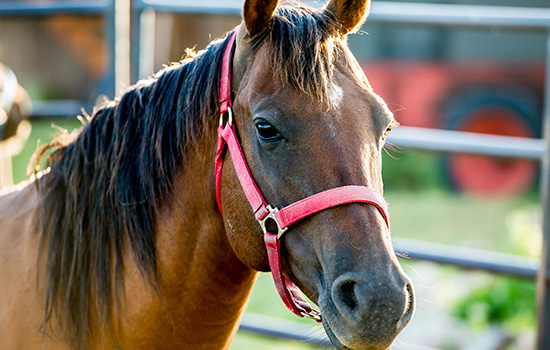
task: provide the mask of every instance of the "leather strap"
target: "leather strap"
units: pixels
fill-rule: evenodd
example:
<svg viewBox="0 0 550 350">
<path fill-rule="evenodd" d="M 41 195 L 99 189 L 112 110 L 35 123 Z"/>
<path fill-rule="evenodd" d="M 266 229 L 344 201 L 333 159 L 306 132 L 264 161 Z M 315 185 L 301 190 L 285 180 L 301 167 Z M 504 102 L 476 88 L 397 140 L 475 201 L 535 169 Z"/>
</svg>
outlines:
<svg viewBox="0 0 550 350">
<path fill-rule="evenodd" d="M 235 48 L 236 29 L 230 34 L 224 54 L 221 68 L 220 87 L 220 113 L 223 115 L 227 113 L 229 108 L 232 107 L 231 95 L 231 91 L 232 61 Z"/>
<path fill-rule="evenodd" d="M 386 202 L 380 194 L 370 188 L 363 186 L 344 186 L 325 191 L 311 196 L 294 203 L 280 210 L 274 214 L 282 229 L 286 228 L 294 223 L 303 219 L 308 216 L 332 207 L 355 202 L 365 203 L 374 205 L 382 215 L 387 226 L 389 229 L 389 216 Z"/>
<path fill-rule="evenodd" d="M 305 299 L 297 286 L 285 276 L 281 273 L 282 269 L 280 253 L 280 244 L 281 240 L 278 239 L 276 234 L 266 232 L 264 239 L 267 249 L 268 256 L 272 273 L 277 291 L 287 308 L 296 314 L 302 317 L 311 313 L 314 311 L 310 304 Z"/>
<path fill-rule="evenodd" d="M 230 152 L 234 167 L 243 190 L 251 206 L 257 220 L 265 217 L 265 209 L 267 205 L 251 174 L 244 156 L 244 153 L 237 139 L 236 133 L 233 125 L 226 124 L 225 127 L 221 127 L 218 129 L 219 139 L 223 139 L 222 147 L 226 145 Z M 218 165 L 216 174 L 218 193 L 221 186 L 221 173 L 222 167 Z M 217 154 L 220 154 L 218 164 L 222 163 L 224 159 L 220 156 L 223 150 L 218 149 Z M 218 141 L 218 145 L 220 145 L 221 141 Z"/>
<path fill-rule="evenodd" d="M 306 217 L 329 208 L 350 203 L 364 203 L 373 205 L 379 210 L 389 230 L 389 216 L 386 202 L 382 196 L 372 189 L 364 186 L 344 186 L 324 191 L 301 200 L 279 210 L 272 208 L 265 200 L 251 174 L 237 136 L 231 117 L 231 68 L 236 32 L 232 32 L 229 38 L 222 62 L 220 85 L 220 102 L 221 122 L 225 114 L 229 114 L 229 121 L 224 125 L 220 123 L 215 161 L 216 198 L 219 209 L 222 214 L 221 197 L 221 181 L 223 168 L 224 150 L 228 147 L 238 179 L 255 216 L 264 232 L 264 237 L 270 266 L 277 291 L 287 308 L 300 317 L 308 317 L 314 319 L 318 322 L 322 322 L 321 314 L 312 308 L 296 285 L 282 273 L 281 256 L 281 237 L 288 227 Z M 269 219 L 274 220 L 278 227 L 278 233 L 267 232 L 265 221 Z"/>
</svg>

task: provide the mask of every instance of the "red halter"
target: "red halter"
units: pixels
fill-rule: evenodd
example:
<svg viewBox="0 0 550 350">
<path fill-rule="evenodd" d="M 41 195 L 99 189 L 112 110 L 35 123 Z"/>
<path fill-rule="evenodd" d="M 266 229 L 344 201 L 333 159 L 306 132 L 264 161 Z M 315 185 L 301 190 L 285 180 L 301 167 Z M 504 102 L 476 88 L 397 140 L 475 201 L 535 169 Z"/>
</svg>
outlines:
<svg viewBox="0 0 550 350">
<path fill-rule="evenodd" d="M 386 201 L 379 193 L 365 186 L 345 186 L 332 189 L 310 196 L 281 209 L 274 208 L 267 204 L 251 174 L 241 147 L 237 137 L 233 123 L 231 95 L 231 76 L 232 58 L 235 47 L 236 32 L 234 31 L 229 38 L 222 62 L 220 85 L 220 125 L 218 129 L 218 143 L 216 155 L 216 193 L 218 206 L 221 214 L 221 179 L 223 163 L 223 152 L 226 146 L 229 150 L 238 178 L 255 216 L 263 231 L 270 265 L 276 288 L 284 303 L 292 312 L 301 317 L 306 317 L 314 319 L 318 322 L 322 321 L 320 312 L 313 309 L 295 284 L 282 274 L 280 247 L 281 238 L 290 225 L 308 216 L 329 208 L 348 203 L 360 202 L 374 205 L 380 211 L 389 229 L 389 218 Z M 267 232 L 266 221 L 273 220 L 277 226 L 277 233 Z M 227 113 L 228 121 L 224 126 L 223 119 Z"/>
</svg>

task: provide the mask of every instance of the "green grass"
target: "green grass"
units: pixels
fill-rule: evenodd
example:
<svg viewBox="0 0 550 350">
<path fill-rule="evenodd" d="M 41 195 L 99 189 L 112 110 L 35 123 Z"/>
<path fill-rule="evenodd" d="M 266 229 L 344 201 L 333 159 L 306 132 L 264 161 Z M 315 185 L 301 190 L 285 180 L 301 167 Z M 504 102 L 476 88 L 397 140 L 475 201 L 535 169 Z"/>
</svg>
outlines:
<svg viewBox="0 0 550 350">
<path fill-rule="evenodd" d="M 48 142 L 61 133 L 61 129 L 66 129 L 69 133 L 83 125 L 76 118 L 64 119 L 40 119 L 32 121 L 32 129 L 31 134 L 21 153 L 12 158 L 13 164 L 13 173 L 14 183 L 21 182 L 27 178 L 27 167 L 34 152 L 39 145 L 42 145 Z"/>
<path fill-rule="evenodd" d="M 425 240 L 446 244 L 456 244 L 474 248 L 489 249 L 507 253 L 529 255 L 534 255 L 540 253 L 533 250 L 537 245 L 540 228 L 537 221 L 538 203 L 530 198 L 491 200 L 475 198 L 438 190 L 420 192 L 401 191 L 397 192 L 387 191 L 386 196 L 389 204 L 393 236 Z"/>
<path fill-rule="evenodd" d="M 306 334 L 318 335 L 324 333 L 322 326 L 310 320 L 297 317 L 289 311 L 286 308 L 276 292 L 271 275 L 266 273 L 261 273 L 252 290 L 247 308 L 247 312 L 303 323 Z M 263 337 L 242 332 L 238 332 L 230 347 L 233 350 L 251 349 L 262 350 L 307 350 L 318 349 L 320 348 L 310 344 L 306 344 L 295 341 L 286 341 Z"/>
<path fill-rule="evenodd" d="M 461 300 L 455 306 L 452 311 L 453 316 L 463 319 L 470 327 L 477 329 L 482 329 L 488 325 L 493 324 L 500 324 L 512 334 L 515 335 L 527 329 L 534 329 L 535 325 L 535 319 L 533 311 L 535 310 L 535 286 L 534 282 L 518 280 L 510 278 L 495 278 L 490 282 L 475 289 L 472 293 Z"/>
<path fill-rule="evenodd" d="M 408 152 L 400 155 L 401 160 L 394 160 L 388 157 L 384 158 L 384 177 L 386 185 L 386 197 L 389 202 L 393 236 L 493 250 L 509 253 L 535 256 L 539 254 L 540 245 L 539 204 L 532 194 L 522 198 L 491 200 L 468 197 L 446 190 L 437 166 L 437 157 L 420 152 Z M 533 316 L 526 312 L 532 304 L 528 302 L 518 310 L 509 310 L 507 306 L 516 293 L 523 293 L 525 299 L 533 296 L 524 288 L 497 281 L 475 292 L 455 309 L 455 314 L 469 321 L 481 320 L 486 324 L 499 317 L 529 325 L 532 323 Z M 62 119 L 33 121 L 33 130 L 29 141 L 21 154 L 14 158 L 14 180 L 19 181 L 25 179 L 26 167 L 39 139 L 42 145 L 60 132 L 50 126 L 53 124 L 71 130 L 81 125 L 77 120 Z M 249 302 L 248 311 L 298 321 L 297 317 L 287 311 L 277 295 L 270 275 L 262 274 L 255 285 Z M 277 341 L 244 333 L 238 333 L 230 349 L 271 349 L 294 350 L 315 349 L 315 347 L 295 342 Z M 304 322 L 311 324 L 311 334 L 322 333 L 322 329 L 309 320 Z M 496 288 L 500 290 L 495 296 L 488 296 Z M 512 314 L 508 312 L 515 312 L 516 320 Z M 472 308 L 468 305 L 479 305 Z M 479 313 L 485 309 L 485 314 Z M 515 291 L 519 287 L 520 292 Z"/>
<path fill-rule="evenodd" d="M 297 341 L 291 341 L 279 340 L 271 338 L 263 337 L 251 334 L 238 333 L 233 340 L 229 348 L 229 349 L 234 350 L 252 349 L 259 350 L 305 350 L 318 349 L 318 347 L 310 346 Z"/>
</svg>

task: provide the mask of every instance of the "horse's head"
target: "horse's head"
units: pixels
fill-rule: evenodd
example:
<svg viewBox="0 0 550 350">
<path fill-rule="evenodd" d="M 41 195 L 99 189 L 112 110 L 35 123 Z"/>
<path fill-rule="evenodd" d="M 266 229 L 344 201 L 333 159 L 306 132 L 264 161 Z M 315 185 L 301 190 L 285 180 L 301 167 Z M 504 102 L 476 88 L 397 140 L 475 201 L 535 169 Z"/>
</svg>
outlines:
<svg viewBox="0 0 550 350">
<path fill-rule="evenodd" d="M 253 177 L 268 203 L 280 208 L 322 191 L 348 185 L 366 186 L 382 194 L 381 150 L 394 119 L 383 100 L 375 94 L 346 44 L 346 34 L 356 29 L 367 15 L 368 0 L 331 0 L 325 9 L 317 11 L 298 8 L 277 8 L 278 1 L 246 0 L 243 11 L 244 23 L 238 28 L 232 78 L 234 123 Z M 283 272 L 321 308 L 324 326 L 335 346 L 345 349 L 387 349 L 411 318 L 415 306 L 411 283 L 400 267 L 392 247 L 390 233 L 378 207 L 369 204 L 353 203 L 324 210 L 293 225 L 282 238 Z M 261 230 L 250 210 L 250 206 L 238 181 L 234 166 L 227 161 L 223 173 L 222 200 L 226 229 L 233 248 L 240 260 L 253 269 L 268 272 L 269 266 Z"/>
</svg>

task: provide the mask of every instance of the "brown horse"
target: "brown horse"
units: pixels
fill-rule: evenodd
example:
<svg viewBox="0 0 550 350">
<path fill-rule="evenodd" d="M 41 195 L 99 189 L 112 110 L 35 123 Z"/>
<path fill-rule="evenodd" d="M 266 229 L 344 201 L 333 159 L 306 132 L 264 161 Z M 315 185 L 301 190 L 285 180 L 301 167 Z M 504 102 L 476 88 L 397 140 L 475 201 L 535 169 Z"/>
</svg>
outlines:
<svg viewBox="0 0 550 350">
<path fill-rule="evenodd" d="M 31 107 L 29 96 L 25 90 L 19 83 L 14 73 L 11 69 L 0 63 L 0 189 L 13 184 L 12 174 L 11 157 L 19 153 L 30 134 L 31 124 L 26 120 L 30 112 Z"/>
<path fill-rule="evenodd" d="M 216 202 L 215 158 L 222 61 L 230 36 L 211 43 L 205 50 L 163 70 L 129 89 L 121 98 L 97 109 L 79 135 L 65 135 L 43 148 L 38 155 L 50 150 L 46 169 L 33 180 L 0 197 L 0 343 L 3 349 L 216 349 L 228 348 L 258 271 L 270 271 L 262 230 L 252 212 L 227 151 L 221 179 L 221 214 Z M 346 45 L 346 35 L 356 29 L 367 15 L 368 0 L 332 0 L 321 10 L 278 5 L 278 0 L 245 0 L 242 24 L 237 27 L 231 81 L 234 126 L 253 178 L 267 201 L 278 208 L 323 191 L 346 185 L 367 186 L 381 194 L 381 150 L 394 119 L 384 102 L 376 95 Z M 337 349 L 387 349 L 413 316 L 414 300 L 411 284 L 398 264 L 384 217 L 374 204 L 351 203 L 324 210 L 293 225 L 280 240 L 282 272 L 320 307 L 324 328 Z"/>
</svg>

